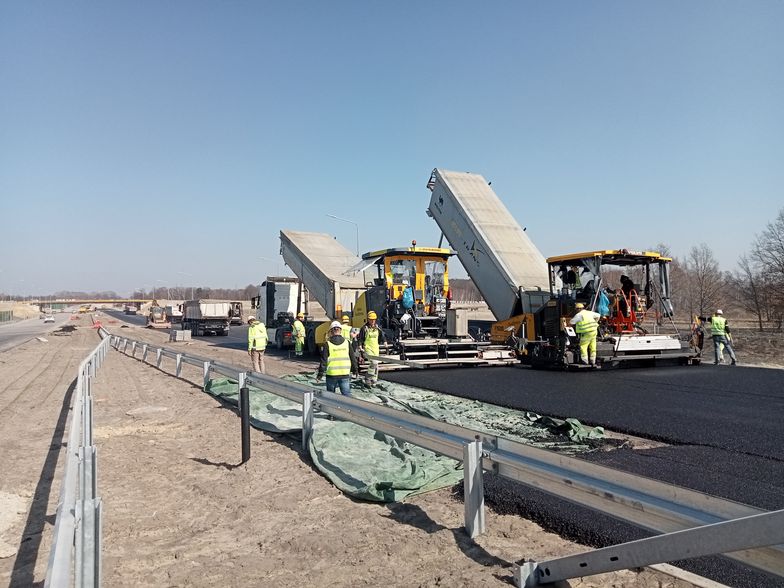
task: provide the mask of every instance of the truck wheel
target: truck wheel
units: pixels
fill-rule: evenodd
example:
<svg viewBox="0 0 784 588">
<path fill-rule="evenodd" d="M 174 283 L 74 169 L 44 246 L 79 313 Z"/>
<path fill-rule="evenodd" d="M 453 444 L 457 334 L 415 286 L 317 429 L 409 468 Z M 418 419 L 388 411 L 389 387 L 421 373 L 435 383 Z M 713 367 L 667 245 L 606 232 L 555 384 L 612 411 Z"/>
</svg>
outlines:
<svg viewBox="0 0 784 588">
<path fill-rule="evenodd" d="M 315 338 L 315 330 L 311 330 L 306 337 L 305 346 L 308 354 L 312 355 L 316 355 L 317 349 Z"/>
<path fill-rule="evenodd" d="M 282 350 L 284 346 L 283 345 L 282 335 L 278 333 L 276 333 L 275 341 L 277 350 Z"/>
</svg>

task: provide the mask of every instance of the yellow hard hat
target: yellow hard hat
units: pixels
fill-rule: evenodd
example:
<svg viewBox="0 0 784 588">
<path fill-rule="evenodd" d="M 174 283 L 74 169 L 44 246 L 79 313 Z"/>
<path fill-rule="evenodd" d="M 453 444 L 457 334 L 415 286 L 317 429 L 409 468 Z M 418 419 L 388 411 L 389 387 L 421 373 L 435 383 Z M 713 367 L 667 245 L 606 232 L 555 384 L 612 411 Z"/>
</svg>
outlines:
<svg viewBox="0 0 784 588">
<path fill-rule="evenodd" d="M 349 317 L 347 315 L 343 315 L 342 318 L 342 322 L 347 324 L 349 321 Z"/>
<path fill-rule="evenodd" d="M 583 303 L 579 302 L 575 305 L 576 310 L 577 309 L 584 309 L 585 307 Z"/>
<path fill-rule="evenodd" d="M 296 316 L 297 319 L 301 319 L 304 318 L 304 314 L 300 312 Z"/>
<path fill-rule="evenodd" d="M 367 316 L 368 320 L 375 319 L 377 319 L 377 315 L 375 311 L 370 311 Z"/>
</svg>

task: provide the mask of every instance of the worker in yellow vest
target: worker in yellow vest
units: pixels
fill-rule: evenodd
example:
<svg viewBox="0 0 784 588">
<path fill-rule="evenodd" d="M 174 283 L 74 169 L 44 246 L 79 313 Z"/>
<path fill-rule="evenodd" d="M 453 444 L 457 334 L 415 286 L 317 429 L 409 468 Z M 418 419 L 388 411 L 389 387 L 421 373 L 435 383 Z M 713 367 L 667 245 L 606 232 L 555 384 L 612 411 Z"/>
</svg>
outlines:
<svg viewBox="0 0 784 588">
<path fill-rule="evenodd" d="M 342 315 L 342 322 L 341 333 L 343 337 L 351 342 L 350 335 L 351 330 L 350 319 L 348 315 Z"/>
<path fill-rule="evenodd" d="M 583 303 L 578 303 L 574 306 L 578 312 L 570 321 L 570 324 L 574 325 L 575 331 L 579 336 L 580 344 L 581 363 L 595 367 L 596 363 L 596 342 L 598 329 L 599 313 L 586 309 Z"/>
<path fill-rule="evenodd" d="M 361 329 L 358 336 L 359 347 L 366 356 L 374 356 L 377 357 L 380 352 L 380 343 L 386 344 L 386 340 L 383 332 L 381 328 L 377 326 L 377 314 L 373 311 L 369 311 L 367 317 L 367 322 Z M 368 357 L 368 362 L 365 380 L 366 385 L 372 388 L 375 386 L 378 380 L 378 371 L 379 361 Z"/>
<path fill-rule="evenodd" d="M 251 358 L 254 372 L 265 373 L 264 355 L 268 340 L 267 330 L 264 324 L 254 317 L 248 317 L 248 352 Z"/>
<path fill-rule="evenodd" d="M 304 325 L 302 321 L 304 320 L 304 314 L 300 312 L 297 314 L 296 319 L 293 324 L 293 332 L 292 334 L 294 338 L 295 348 L 295 356 L 302 356 L 303 354 L 306 333 Z"/>
<path fill-rule="evenodd" d="M 357 372 L 357 361 L 350 341 L 341 335 L 342 327 L 341 322 L 333 321 L 330 325 L 330 336 L 322 348 L 321 360 L 316 380 L 320 381 L 326 374 L 326 390 L 335 393 L 338 388 L 342 395 L 351 396 L 350 386 L 351 374 Z"/>
<path fill-rule="evenodd" d="M 731 342 L 730 329 L 721 309 L 717 309 L 710 319 L 711 323 L 711 333 L 714 344 L 714 353 L 715 359 L 714 364 L 723 363 L 723 351 L 728 350 L 731 360 L 731 365 L 736 365 L 736 357 Z"/>
</svg>

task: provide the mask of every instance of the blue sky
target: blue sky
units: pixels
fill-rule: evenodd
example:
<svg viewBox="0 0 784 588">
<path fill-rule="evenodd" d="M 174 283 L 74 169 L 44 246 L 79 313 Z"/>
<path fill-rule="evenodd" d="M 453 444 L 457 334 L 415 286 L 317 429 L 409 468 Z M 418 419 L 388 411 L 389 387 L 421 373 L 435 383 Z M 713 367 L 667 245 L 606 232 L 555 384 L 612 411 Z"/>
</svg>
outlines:
<svg viewBox="0 0 784 588">
<path fill-rule="evenodd" d="M 702 241 L 712 248 L 723 269 L 730 270 L 758 233 L 784 206 L 784 1 L 666 1 L 442 2 L 177 2 L 2 2 L 0 16 L 0 291 L 40 294 L 60 290 L 130 290 L 165 285 L 245 286 L 282 270 L 277 234 L 280 228 L 329 232 L 354 250 L 355 226 L 326 217 L 332 214 L 358 222 L 361 250 L 439 241 L 438 226 L 424 214 L 430 194 L 424 186 L 433 167 L 482 173 L 545 256 L 599 248 L 646 248 L 664 241 L 680 257 Z"/>
</svg>

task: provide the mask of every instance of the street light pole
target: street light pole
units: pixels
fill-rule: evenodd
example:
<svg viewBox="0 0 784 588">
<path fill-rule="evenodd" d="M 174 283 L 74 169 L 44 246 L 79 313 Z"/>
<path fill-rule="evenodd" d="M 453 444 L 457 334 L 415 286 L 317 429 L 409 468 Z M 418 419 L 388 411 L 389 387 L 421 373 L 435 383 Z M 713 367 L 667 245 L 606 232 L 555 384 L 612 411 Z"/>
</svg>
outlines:
<svg viewBox="0 0 784 588">
<path fill-rule="evenodd" d="M 344 222 L 352 224 L 355 226 L 356 234 L 356 252 L 358 258 L 360 256 L 359 237 L 359 228 L 357 223 L 348 219 L 342 218 L 331 214 L 327 214 L 328 217 Z"/>
</svg>

